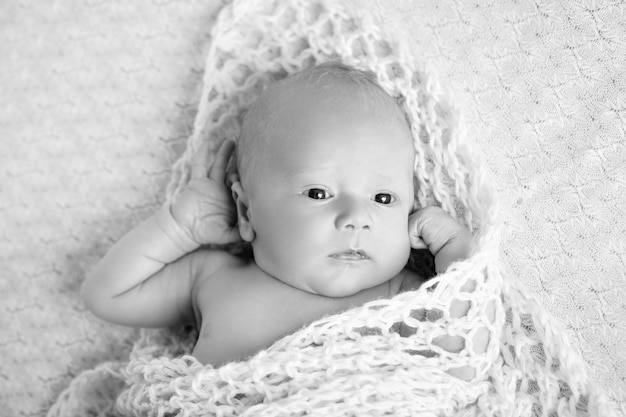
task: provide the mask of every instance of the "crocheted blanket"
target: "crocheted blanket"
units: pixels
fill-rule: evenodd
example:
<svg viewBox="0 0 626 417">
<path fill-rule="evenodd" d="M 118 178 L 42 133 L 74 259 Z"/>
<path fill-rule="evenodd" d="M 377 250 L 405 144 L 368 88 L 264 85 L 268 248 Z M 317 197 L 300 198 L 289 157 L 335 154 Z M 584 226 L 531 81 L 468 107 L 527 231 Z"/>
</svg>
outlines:
<svg viewBox="0 0 626 417">
<path fill-rule="evenodd" d="M 176 163 L 167 193 L 170 199 L 189 179 L 189 161 L 202 140 L 209 140 L 215 150 L 224 139 L 237 139 L 242 114 L 266 84 L 313 64 L 335 59 L 376 74 L 379 82 L 403 107 L 411 126 L 417 158 L 415 174 L 417 182 L 416 205 L 440 205 L 473 231 L 478 247 L 469 259 L 456 263 L 416 291 L 408 292 L 322 319 L 281 340 L 247 360 L 216 368 L 202 365 L 189 354 L 194 338 L 193 332 L 143 331 L 127 362 L 105 363 L 75 379 L 51 410 L 49 415 L 63 415 L 77 388 L 109 374 L 125 383 L 117 402 L 120 412 L 138 415 L 381 415 L 464 416 L 581 415 L 606 416 L 610 411 L 604 397 L 590 381 L 578 353 L 535 298 L 503 271 L 499 259 L 501 226 L 492 184 L 482 162 L 475 156 L 458 111 L 433 74 L 429 73 L 388 28 L 379 27 L 368 15 L 330 1 L 241 1 L 224 8 L 213 30 L 213 41 L 207 57 L 201 100 L 186 151 Z M 436 340 L 447 335 L 460 338 L 462 347 L 451 352 L 440 347 Z M 487 331 L 490 336 L 486 351 L 476 350 L 471 340 L 477 331 Z M 465 302 L 469 308 L 461 314 L 454 314 L 450 307 L 455 300 Z M 98 411 L 113 414 L 111 403 L 103 403 Z M 458 378 L 458 369 L 471 369 L 470 377 Z"/>
<path fill-rule="evenodd" d="M 0 1 L 0 75 L 0 133 L 0 415 L 41 417 L 81 371 L 60 415 L 94 415 L 112 405 L 126 383 L 120 373 L 138 336 L 133 330 L 100 321 L 82 306 L 77 292 L 84 275 L 118 238 L 161 205 L 173 162 L 182 154 L 197 112 L 205 60 L 215 16 L 224 0 L 78 0 L 70 2 Z M 511 278 L 523 282 L 564 326 L 552 328 L 558 333 L 566 331 L 576 350 L 580 349 L 589 373 L 626 416 L 626 331 L 625 228 L 626 186 L 625 173 L 626 83 L 623 48 L 626 43 L 625 9 L 622 0 L 570 1 L 344 0 L 343 5 L 373 12 L 386 28 L 397 28 L 418 61 L 434 67 L 441 84 L 453 90 L 466 118 L 469 137 L 493 171 L 504 222 L 500 257 Z"/>
</svg>

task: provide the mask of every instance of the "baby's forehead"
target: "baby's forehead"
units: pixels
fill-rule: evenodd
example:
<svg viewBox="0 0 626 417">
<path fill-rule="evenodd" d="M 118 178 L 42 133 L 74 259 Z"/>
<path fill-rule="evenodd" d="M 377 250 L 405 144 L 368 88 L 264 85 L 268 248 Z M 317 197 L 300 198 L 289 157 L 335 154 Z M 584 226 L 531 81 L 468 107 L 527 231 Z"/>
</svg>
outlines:
<svg viewBox="0 0 626 417">
<path fill-rule="evenodd" d="M 237 153 L 238 167 L 243 177 L 250 177 L 276 150 L 300 132 L 317 129 L 334 123 L 341 128 L 348 128 L 350 121 L 357 123 L 361 120 L 389 126 L 389 131 L 398 132 L 404 142 L 412 147 L 410 129 L 404 112 L 396 101 L 380 87 L 372 74 L 339 65 L 323 65 L 298 73 L 269 85 L 260 95 L 245 114 Z"/>
<path fill-rule="evenodd" d="M 280 109 L 281 105 L 290 107 L 304 101 L 310 106 L 315 104 L 326 105 L 348 102 L 354 107 L 384 108 L 391 109 L 396 113 L 401 112 L 396 102 L 377 83 L 372 75 L 361 71 L 353 70 L 314 68 L 314 69 L 298 73 L 269 86 L 263 95 L 266 96 L 265 105 L 274 106 Z"/>
</svg>

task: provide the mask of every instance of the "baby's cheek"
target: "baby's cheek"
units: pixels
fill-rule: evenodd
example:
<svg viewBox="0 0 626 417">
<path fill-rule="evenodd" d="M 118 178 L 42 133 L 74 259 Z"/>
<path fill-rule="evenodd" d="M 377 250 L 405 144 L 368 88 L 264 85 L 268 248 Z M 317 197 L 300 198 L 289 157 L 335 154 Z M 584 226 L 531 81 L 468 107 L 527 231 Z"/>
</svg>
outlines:
<svg viewBox="0 0 626 417">
<path fill-rule="evenodd" d="M 410 255 L 411 247 L 410 237 L 408 231 L 407 223 L 405 220 L 402 225 L 398 228 L 397 237 L 399 246 L 398 250 L 404 263 L 407 261 Z"/>
<path fill-rule="evenodd" d="M 399 239 L 398 249 L 397 247 L 398 258 L 397 262 L 402 265 L 403 268 L 406 264 L 410 256 L 411 248 L 410 242 L 408 234 L 403 234 L 403 238 Z"/>
<path fill-rule="evenodd" d="M 391 265 L 390 268 L 401 270 L 406 264 L 409 258 L 411 249 L 408 231 L 406 225 L 397 225 L 397 227 L 389 230 L 384 239 L 381 239 L 381 250 L 383 250 L 385 257 Z"/>
</svg>

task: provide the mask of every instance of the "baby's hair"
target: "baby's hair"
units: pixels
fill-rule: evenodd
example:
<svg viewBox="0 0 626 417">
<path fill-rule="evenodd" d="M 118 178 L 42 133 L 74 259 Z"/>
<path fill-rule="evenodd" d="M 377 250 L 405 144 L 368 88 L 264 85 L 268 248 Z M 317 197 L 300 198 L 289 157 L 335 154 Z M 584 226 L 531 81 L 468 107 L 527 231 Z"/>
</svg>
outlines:
<svg viewBox="0 0 626 417">
<path fill-rule="evenodd" d="M 244 117 L 242 129 L 237 148 L 237 169 L 245 189 L 249 183 L 248 179 L 250 175 L 267 154 L 271 131 L 282 109 L 281 102 L 290 103 L 287 99 L 297 93 L 293 87 L 300 84 L 305 89 L 322 90 L 329 89 L 348 88 L 357 93 L 355 100 L 359 99 L 360 104 L 380 112 L 385 112 L 406 122 L 406 116 L 394 99 L 379 86 L 375 73 L 368 71 L 360 70 L 339 62 L 327 62 L 309 68 L 269 85 L 261 94 L 248 110 Z"/>
<path fill-rule="evenodd" d="M 322 84 L 326 81 L 326 77 L 334 77 L 334 81 L 348 81 L 359 87 L 366 89 L 370 89 L 374 88 L 384 92 L 377 82 L 376 76 L 372 71 L 360 70 L 339 62 L 328 62 L 320 64 L 309 69 L 296 74 L 291 78 L 295 80 L 305 78 L 308 86 L 314 86 Z"/>
</svg>

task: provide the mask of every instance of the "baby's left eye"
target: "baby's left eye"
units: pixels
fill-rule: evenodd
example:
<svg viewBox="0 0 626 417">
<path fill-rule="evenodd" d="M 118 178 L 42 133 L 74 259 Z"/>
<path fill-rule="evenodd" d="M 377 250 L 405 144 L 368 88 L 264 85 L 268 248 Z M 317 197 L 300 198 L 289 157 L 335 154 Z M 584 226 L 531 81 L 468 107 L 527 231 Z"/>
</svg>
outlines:
<svg viewBox="0 0 626 417">
<path fill-rule="evenodd" d="M 394 197 L 391 195 L 387 193 L 379 193 L 375 196 L 374 200 L 378 203 L 387 205 L 390 204 L 395 201 Z"/>
</svg>

